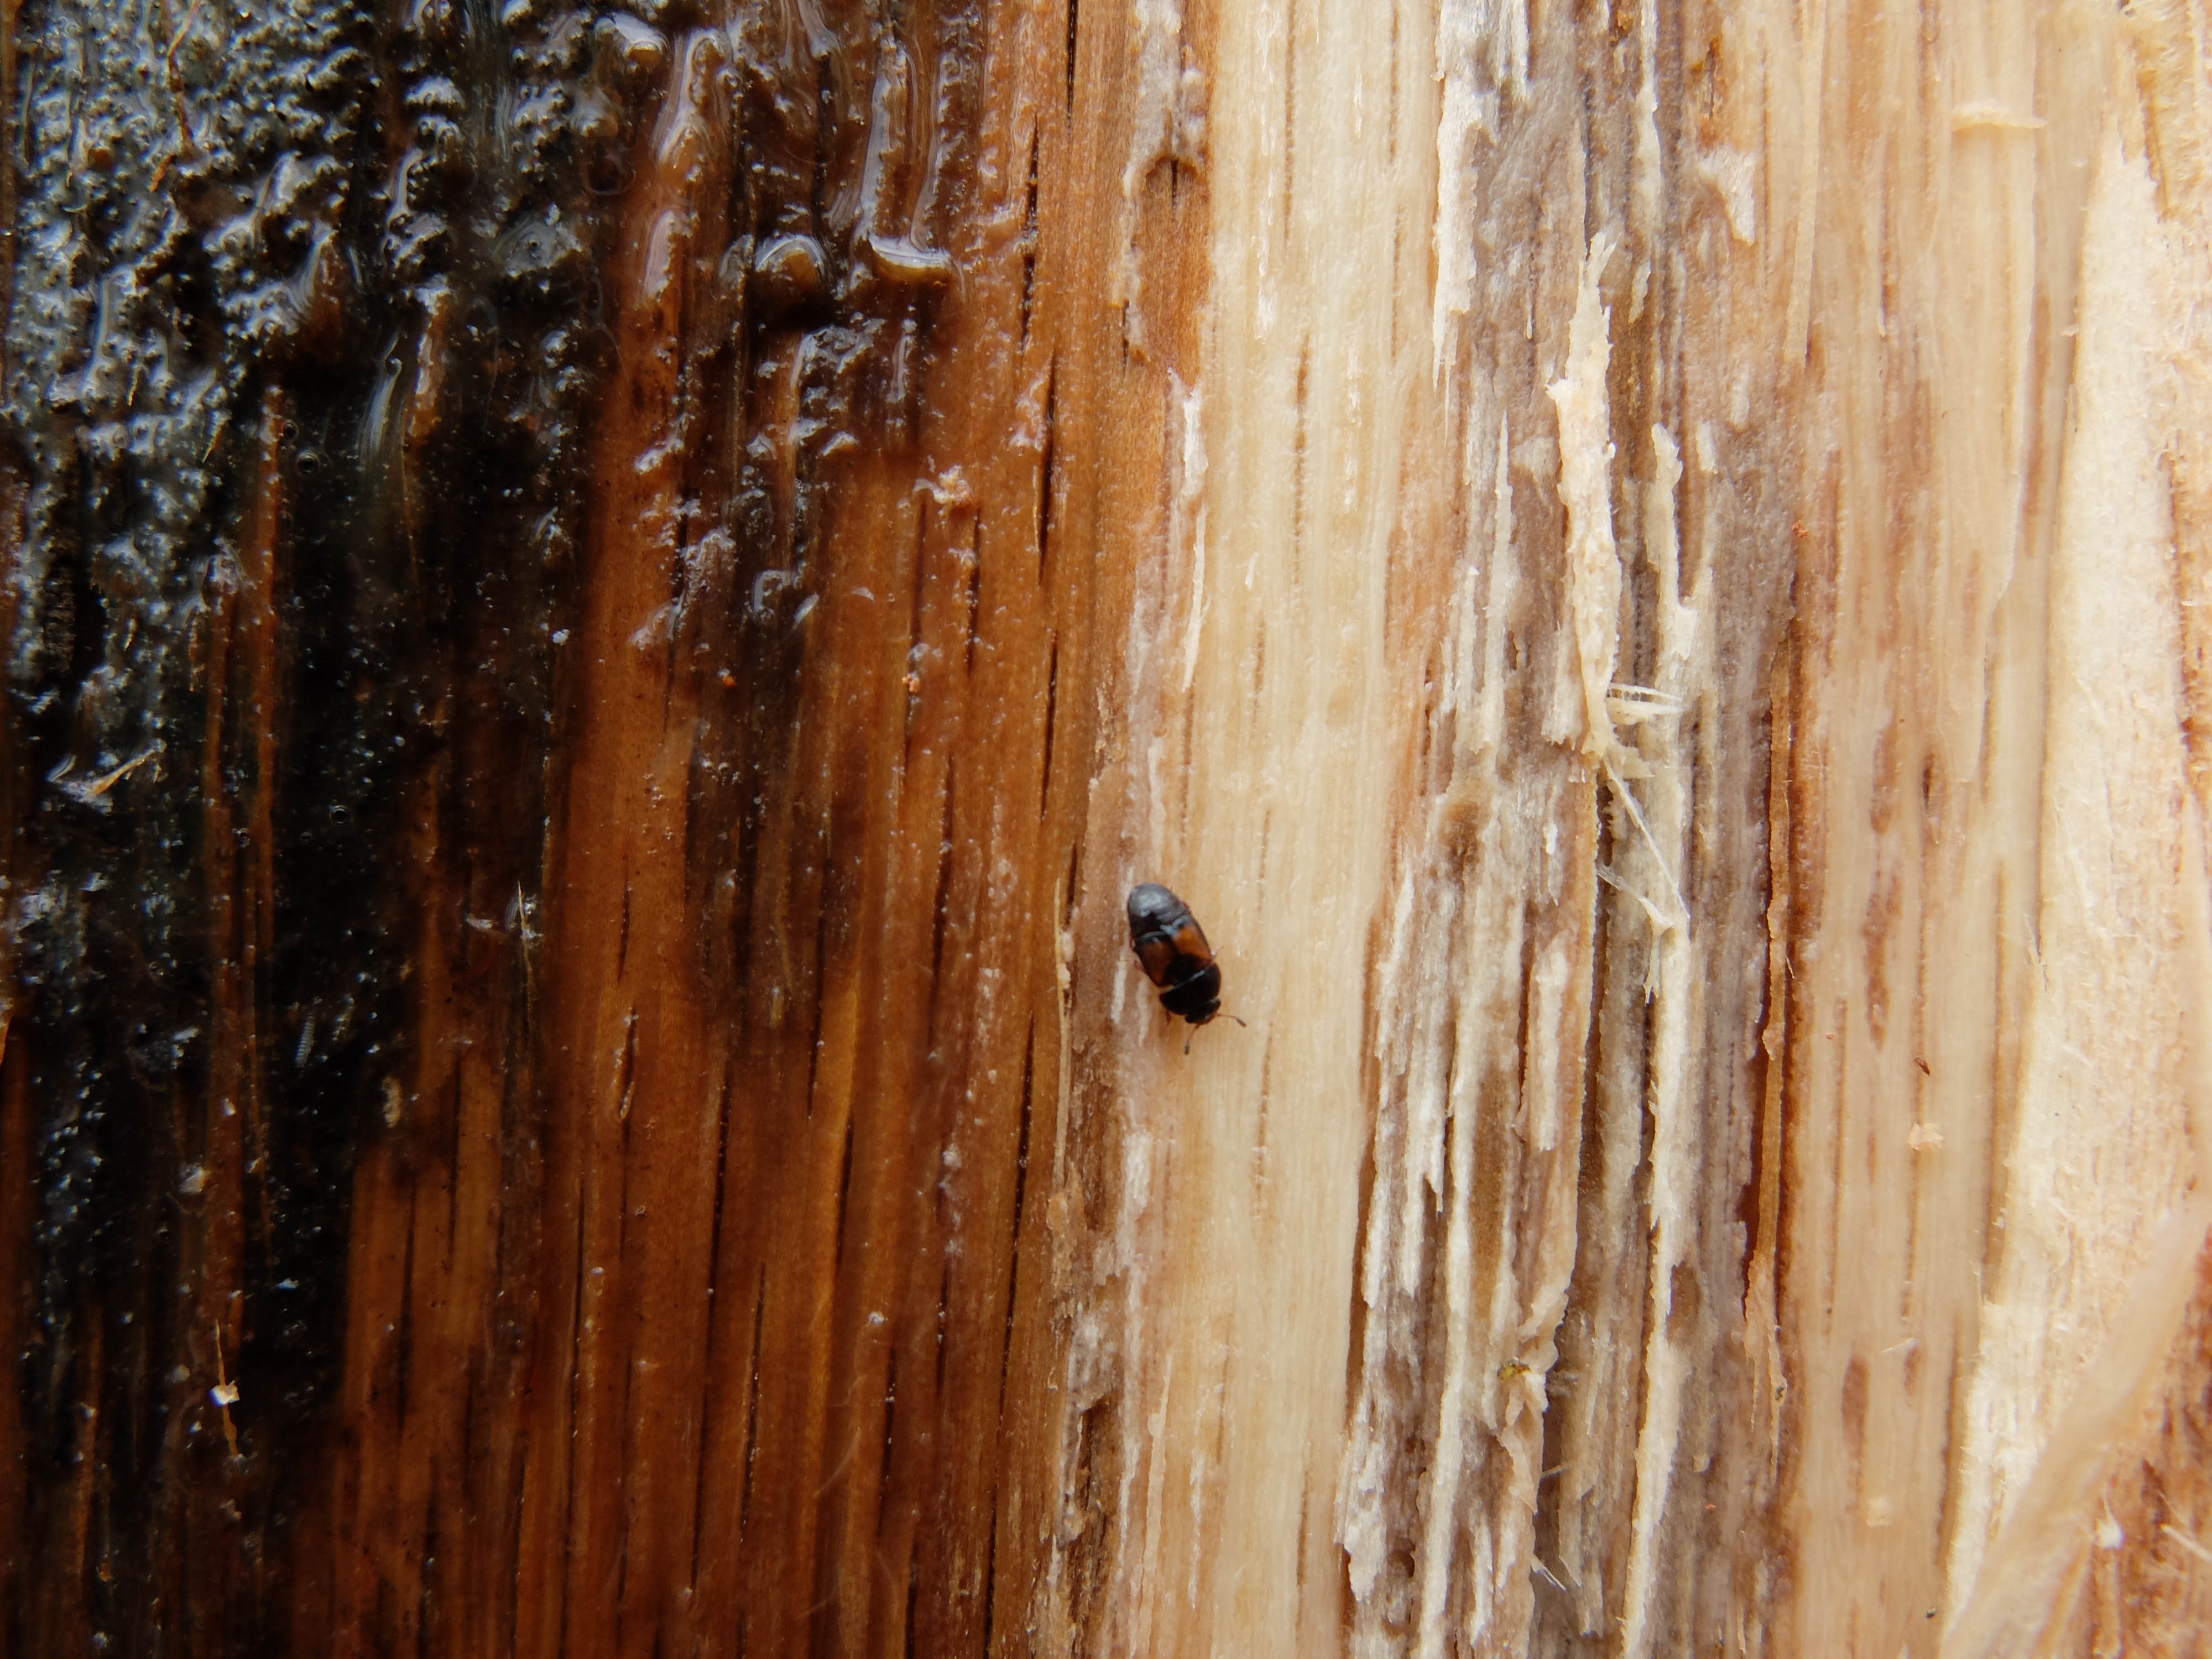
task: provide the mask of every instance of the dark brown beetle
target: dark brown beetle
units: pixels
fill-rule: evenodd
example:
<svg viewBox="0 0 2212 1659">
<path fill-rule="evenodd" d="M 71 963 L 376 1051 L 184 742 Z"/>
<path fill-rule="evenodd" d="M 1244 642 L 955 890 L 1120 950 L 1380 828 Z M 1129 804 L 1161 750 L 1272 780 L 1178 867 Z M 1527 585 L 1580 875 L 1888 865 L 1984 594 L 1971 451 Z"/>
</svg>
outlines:
<svg viewBox="0 0 2212 1659">
<path fill-rule="evenodd" d="M 1186 903 L 1170 890 L 1156 883 L 1144 883 L 1133 889 L 1127 902 L 1132 945 L 1149 980 L 1159 989 L 1161 1004 L 1170 1016 L 1180 1016 L 1195 1028 L 1218 1016 L 1222 975 L 1203 931 Z"/>
</svg>

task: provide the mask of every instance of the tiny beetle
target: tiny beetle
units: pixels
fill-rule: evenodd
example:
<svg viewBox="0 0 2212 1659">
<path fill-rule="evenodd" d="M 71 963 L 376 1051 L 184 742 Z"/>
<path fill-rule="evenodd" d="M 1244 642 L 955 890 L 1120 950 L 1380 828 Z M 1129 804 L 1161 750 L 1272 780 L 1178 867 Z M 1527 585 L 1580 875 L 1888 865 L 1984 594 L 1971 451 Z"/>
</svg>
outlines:
<svg viewBox="0 0 2212 1659">
<path fill-rule="evenodd" d="M 1148 979 L 1159 989 L 1161 1004 L 1170 1016 L 1180 1016 L 1195 1028 L 1218 1016 L 1222 975 L 1201 927 L 1185 902 L 1164 885 L 1147 882 L 1131 890 L 1127 906 L 1133 947 Z M 1243 1025 L 1244 1021 L 1232 1014 L 1227 1016 Z"/>
</svg>

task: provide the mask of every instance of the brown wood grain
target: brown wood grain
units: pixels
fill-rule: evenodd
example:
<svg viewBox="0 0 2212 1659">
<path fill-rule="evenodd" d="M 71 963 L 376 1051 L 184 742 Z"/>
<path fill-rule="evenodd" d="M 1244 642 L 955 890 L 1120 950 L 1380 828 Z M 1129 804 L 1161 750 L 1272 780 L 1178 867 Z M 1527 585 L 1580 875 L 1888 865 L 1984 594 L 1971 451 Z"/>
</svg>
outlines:
<svg viewBox="0 0 2212 1659">
<path fill-rule="evenodd" d="M 1060 1507 L 1048 1490 L 1052 1282 L 1036 1207 L 1062 1090 L 1058 928 L 1115 661 L 1092 635 L 1121 578 L 1102 502 L 1156 471 L 1141 412 L 1163 342 L 1131 364 L 1107 308 L 1082 167 L 1106 162 L 1071 126 L 1057 15 L 919 13 L 901 37 L 908 100 L 938 100 L 927 190 L 960 276 L 951 287 L 902 291 L 890 266 L 872 283 L 900 334 L 858 353 L 802 328 L 750 328 L 720 269 L 733 233 L 719 210 L 745 155 L 722 30 L 671 33 L 665 93 L 648 110 L 604 268 L 616 361 L 588 440 L 592 480 L 567 641 L 554 647 L 559 762 L 543 904 L 496 890 L 465 864 L 468 758 L 415 786 L 414 1065 L 355 1180 L 343 1428 L 325 1499 L 329 1565 L 303 1555 L 305 1638 L 325 1618 L 343 1642 L 449 1651 L 1021 1651 Z M 776 539 L 750 546 L 723 530 L 744 466 L 764 475 Z"/>
<path fill-rule="evenodd" d="M 10 1550 L 11 1632 L 30 1650 L 89 1638 L 82 1580 L 145 1538 L 156 1588 L 125 1617 L 136 1644 L 188 1607 L 196 1650 L 250 1630 L 319 1651 L 975 1651 L 1022 1643 L 1060 1508 L 1049 1492 L 1053 1277 L 1030 1169 L 1057 1144 L 1065 1071 L 1059 932 L 1115 666 L 1115 501 L 1154 476 L 1163 338 L 1132 360 L 1106 292 L 1120 234 L 1083 205 L 1112 178 L 1113 32 L 1088 36 L 1107 84 L 1063 61 L 1074 37 L 1059 10 L 956 6 L 744 23 L 618 21 L 574 57 L 592 189 L 567 199 L 595 260 L 602 374 L 567 429 L 557 404 L 535 430 L 579 476 L 520 475 L 518 512 L 477 481 L 502 454 L 471 429 L 513 362 L 483 349 L 488 282 L 441 189 L 435 112 L 390 129 L 402 203 L 420 201 L 416 273 L 362 438 L 378 571 L 408 592 L 398 637 L 416 695 L 382 799 L 392 856 L 368 880 L 394 942 L 388 994 L 400 1028 L 349 1079 L 352 1173 L 324 1197 L 344 1240 L 335 1379 L 304 1438 L 207 1391 L 251 1341 L 260 1258 L 246 1256 L 265 1112 L 282 1111 L 317 1028 L 259 966 L 271 933 L 301 927 L 271 799 L 301 762 L 317 699 L 276 583 L 300 558 L 283 490 L 307 447 L 272 368 L 235 567 L 209 637 L 202 819 L 217 1025 L 179 1110 L 192 1165 L 180 1275 L 192 1288 L 170 1420 L 222 1454 L 172 1444 L 154 1460 L 155 1508 L 102 1537 L 100 1407 L 68 1479 L 41 1475 L 35 1570 Z M 775 234 L 829 234 L 833 295 L 747 280 L 744 250 Z M 381 35 L 421 92 L 459 39 L 427 12 Z M 547 63 L 577 23 L 514 24 Z M 101 1353 L 78 1346 L 70 1373 L 106 1400 Z M 1170 219 L 1158 281 L 1171 284 L 1182 257 Z M 95 1301 L 75 1316 L 95 1344 L 106 1317 Z"/>
</svg>

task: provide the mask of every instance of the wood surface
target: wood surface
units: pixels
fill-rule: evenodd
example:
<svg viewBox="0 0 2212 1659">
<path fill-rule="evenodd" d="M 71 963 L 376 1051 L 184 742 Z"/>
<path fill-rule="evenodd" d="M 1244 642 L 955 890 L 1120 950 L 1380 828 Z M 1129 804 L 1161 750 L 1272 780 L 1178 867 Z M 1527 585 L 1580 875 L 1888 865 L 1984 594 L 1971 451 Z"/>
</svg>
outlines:
<svg viewBox="0 0 2212 1659">
<path fill-rule="evenodd" d="M 25 0 L 0 10 L 8 320 L 0 386 L 7 926 L 0 1097 L 0 1653 L 627 1656 L 2192 1654 L 2212 1614 L 2212 27 L 2204 0 L 983 0 L 146 5 Z M 1219 955 L 1231 1023 L 1173 1024 L 1129 951 L 1124 896 L 1149 878 L 1187 899 Z"/>
</svg>

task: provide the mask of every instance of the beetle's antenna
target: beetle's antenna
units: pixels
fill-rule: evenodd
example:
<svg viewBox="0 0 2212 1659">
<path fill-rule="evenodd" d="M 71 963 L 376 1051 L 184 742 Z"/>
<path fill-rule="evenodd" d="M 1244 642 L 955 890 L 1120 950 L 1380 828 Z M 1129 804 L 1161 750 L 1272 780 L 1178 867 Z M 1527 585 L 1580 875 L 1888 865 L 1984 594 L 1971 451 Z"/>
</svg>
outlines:
<svg viewBox="0 0 2212 1659">
<path fill-rule="evenodd" d="M 1226 1011 L 1223 1011 L 1225 1016 L 1236 1021 L 1241 1028 L 1249 1029 L 1247 1024 L 1242 1018 Z"/>
<path fill-rule="evenodd" d="M 1184 1053 L 1186 1057 L 1189 1052 L 1192 1038 L 1194 1035 L 1195 1027 L 1193 1027 L 1189 1034 L 1187 1034 Z"/>
</svg>

